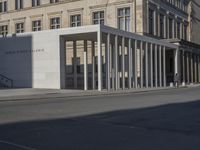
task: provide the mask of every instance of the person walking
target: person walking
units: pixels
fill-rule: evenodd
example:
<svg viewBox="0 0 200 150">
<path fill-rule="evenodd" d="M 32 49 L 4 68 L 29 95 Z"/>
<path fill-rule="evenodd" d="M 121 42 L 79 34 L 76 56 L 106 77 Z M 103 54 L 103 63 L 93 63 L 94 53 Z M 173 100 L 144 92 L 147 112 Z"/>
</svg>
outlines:
<svg viewBox="0 0 200 150">
<path fill-rule="evenodd" d="M 174 79 L 174 84 L 177 89 L 179 86 L 179 77 L 178 73 L 176 73 Z"/>
</svg>

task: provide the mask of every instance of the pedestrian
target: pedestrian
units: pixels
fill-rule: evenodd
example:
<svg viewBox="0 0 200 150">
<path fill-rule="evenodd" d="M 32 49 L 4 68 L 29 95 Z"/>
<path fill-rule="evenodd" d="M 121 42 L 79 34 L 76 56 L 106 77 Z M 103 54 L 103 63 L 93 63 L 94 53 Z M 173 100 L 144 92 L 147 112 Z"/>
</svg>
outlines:
<svg viewBox="0 0 200 150">
<path fill-rule="evenodd" d="M 174 84 L 177 89 L 179 85 L 179 76 L 176 72 L 174 79 Z"/>
</svg>

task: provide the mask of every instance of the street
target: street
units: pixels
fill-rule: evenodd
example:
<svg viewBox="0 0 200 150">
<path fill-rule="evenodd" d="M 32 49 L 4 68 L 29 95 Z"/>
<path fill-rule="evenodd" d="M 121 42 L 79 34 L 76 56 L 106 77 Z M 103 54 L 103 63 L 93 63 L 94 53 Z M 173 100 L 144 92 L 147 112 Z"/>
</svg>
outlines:
<svg viewBox="0 0 200 150">
<path fill-rule="evenodd" d="M 60 98 L 36 99 L 19 100 L 15 101 L 0 101 L 0 150 L 200 150 L 200 87 L 172 89 L 166 90 L 124 94 L 120 95 L 112 95 L 73 97 Z"/>
</svg>

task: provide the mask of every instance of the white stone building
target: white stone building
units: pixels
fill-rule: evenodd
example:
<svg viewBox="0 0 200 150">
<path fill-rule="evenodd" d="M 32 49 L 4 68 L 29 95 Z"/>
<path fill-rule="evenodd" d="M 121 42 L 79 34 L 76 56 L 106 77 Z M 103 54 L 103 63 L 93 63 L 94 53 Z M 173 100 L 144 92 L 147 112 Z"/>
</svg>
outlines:
<svg viewBox="0 0 200 150">
<path fill-rule="evenodd" d="M 200 83 L 200 44 L 198 33 L 194 31 L 199 27 L 198 17 L 194 15 L 199 11 L 198 3 L 192 3 L 188 0 L 100 0 L 96 1 L 92 0 L 0 0 L 0 32 L 3 36 L 0 39 L 0 63 L 1 85 L 13 87 L 52 88 L 96 89 L 100 90 L 105 89 L 148 88 L 169 86 L 169 82 L 173 82 L 174 74 L 179 73 L 181 84 Z"/>
</svg>

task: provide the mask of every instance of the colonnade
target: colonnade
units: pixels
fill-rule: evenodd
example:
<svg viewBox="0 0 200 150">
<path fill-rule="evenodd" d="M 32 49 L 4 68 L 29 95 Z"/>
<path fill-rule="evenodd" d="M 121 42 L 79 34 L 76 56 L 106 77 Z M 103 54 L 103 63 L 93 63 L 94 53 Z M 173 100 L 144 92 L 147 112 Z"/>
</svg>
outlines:
<svg viewBox="0 0 200 150">
<path fill-rule="evenodd" d="M 98 89 L 100 91 L 103 89 L 111 90 L 126 89 L 151 88 L 164 87 L 167 85 L 166 78 L 166 51 L 168 50 L 166 46 L 161 44 L 143 40 L 141 39 L 136 39 L 114 34 L 101 32 L 97 34 L 97 41 L 85 40 L 84 41 L 83 61 L 84 65 L 84 90 L 88 90 L 88 82 L 93 82 L 92 83 L 92 90 Z M 92 80 L 88 81 L 88 43 L 91 43 L 91 56 L 89 59 L 91 59 L 91 66 Z M 74 67 L 74 80 L 75 88 L 77 88 L 77 73 L 76 66 L 72 66 Z M 73 52 L 75 58 L 76 56 L 76 41 L 74 41 L 73 48 Z M 102 69 L 104 65 L 105 67 L 104 72 Z M 178 72 L 177 65 L 175 66 L 175 67 Z M 175 48 L 174 51 L 178 51 Z M 95 70 L 97 65 L 97 71 Z M 76 65 L 76 63 L 73 64 Z"/>
<path fill-rule="evenodd" d="M 200 82 L 200 54 L 195 52 L 182 50 L 180 54 L 181 56 L 180 58 L 182 59 L 181 64 L 181 70 L 182 80 L 183 84 L 198 83 Z"/>
</svg>

